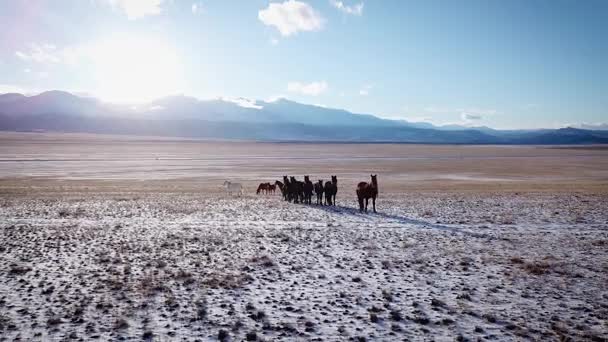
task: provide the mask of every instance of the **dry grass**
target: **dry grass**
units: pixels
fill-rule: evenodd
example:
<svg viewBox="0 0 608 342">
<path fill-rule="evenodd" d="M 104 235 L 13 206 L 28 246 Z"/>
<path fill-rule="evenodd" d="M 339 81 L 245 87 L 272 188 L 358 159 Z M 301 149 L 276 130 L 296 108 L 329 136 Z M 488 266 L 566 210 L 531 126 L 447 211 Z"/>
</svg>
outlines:
<svg viewBox="0 0 608 342">
<path fill-rule="evenodd" d="M 546 262 L 529 262 L 523 264 L 523 269 L 527 272 L 534 275 L 542 275 L 550 273 L 553 268 L 553 264 Z"/>
</svg>

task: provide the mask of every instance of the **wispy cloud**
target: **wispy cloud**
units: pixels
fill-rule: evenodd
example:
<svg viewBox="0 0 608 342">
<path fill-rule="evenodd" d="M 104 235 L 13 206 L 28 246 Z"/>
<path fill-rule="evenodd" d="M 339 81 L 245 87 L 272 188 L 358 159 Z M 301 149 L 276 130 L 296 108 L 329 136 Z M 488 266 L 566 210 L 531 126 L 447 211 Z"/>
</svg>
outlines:
<svg viewBox="0 0 608 342">
<path fill-rule="evenodd" d="M 15 51 L 15 56 L 20 59 L 27 62 L 45 64 L 57 64 L 62 63 L 71 65 L 75 64 L 86 54 L 85 47 L 69 47 L 59 48 L 53 44 L 45 43 L 29 43 L 25 49 Z"/>
<path fill-rule="evenodd" d="M 9 93 L 25 93 L 24 89 L 18 86 L 7 84 L 0 84 L 0 94 Z"/>
<path fill-rule="evenodd" d="M 337 9 L 344 13 L 351 15 L 361 16 L 363 12 L 364 4 L 365 3 L 361 2 L 357 4 L 351 5 L 347 5 L 342 1 L 334 0 L 330 0 L 330 4 Z"/>
<path fill-rule="evenodd" d="M 201 14 L 203 11 L 203 7 L 201 2 L 196 2 L 191 5 L 191 10 L 193 14 Z"/>
<path fill-rule="evenodd" d="M 328 84 L 324 81 L 320 81 L 316 82 L 312 82 L 307 84 L 299 82 L 289 82 L 287 88 L 288 91 L 305 95 L 313 96 L 317 96 L 324 92 L 328 89 Z"/>
<path fill-rule="evenodd" d="M 287 37 L 302 31 L 318 31 L 322 29 L 325 21 L 323 17 L 313 8 L 307 3 L 294 0 L 289 0 L 282 3 L 270 3 L 268 8 L 258 11 L 258 19 L 268 26 L 273 26 L 279 31 L 281 35 Z"/>
<path fill-rule="evenodd" d="M 494 109 L 480 108 L 475 107 L 459 108 L 454 108 L 438 106 L 428 106 L 422 109 L 427 113 L 438 114 L 444 114 L 459 113 L 462 118 L 464 114 L 474 116 L 480 116 L 480 117 L 493 115 L 498 113 L 498 111 Z"/>
<path fill-rule="evenodd" d="M 19 50 L 14 53 L 19 59 L 30 62 L 45 63 L 58 63 L 62 62 L 61 52 L 57 50 L 56 46 L 51 44 L 42 44 L 32 43 L 28 45 L 28 49 L 21 51 Z"/>
<path fill-rule="evenodd" d="M 484 117 L 480 116 L 482 115 L 463 112 L 462 114 L 461 112 L 461 119 L 465 121 L 469 121 L 480 120 Z"/>
<path fill-rule="evenodd" d="M 125 13 L 129 20 L 134 20 L 142 18 L 146 16 L 151 16 L 160 14 L 162 10 L 161 6 L 164 0 L 107 0 L 107 1 L 113 9 L 119 10 Z"/>
<path fill-rule="evenodd" d="M 368 85 L 364 85 L 359 91 L 359 95 L 362 96 L 368 96 L 370 92 L 373 87 L 374 86 L 370 84 Z"/>
<path fill-rule="evenodd" d="M 221 97 L 220 99 L 224 101 L 231 102 L 239 106 L 244 108 L 257 109 L 263 109 L 263 106 L 259 104 L 256 100 L 253 100 L 241 97 Z"/>
</svg>

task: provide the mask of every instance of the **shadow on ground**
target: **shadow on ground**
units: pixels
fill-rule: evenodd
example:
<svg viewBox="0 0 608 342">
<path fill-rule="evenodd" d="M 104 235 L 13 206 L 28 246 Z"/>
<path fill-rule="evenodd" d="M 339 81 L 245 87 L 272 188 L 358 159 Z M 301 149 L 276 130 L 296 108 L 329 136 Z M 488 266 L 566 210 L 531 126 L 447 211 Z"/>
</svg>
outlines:
<svg viewBox="0 0 608 342">
<path fill-rule="evenodd" d="M 373 213 L 370 209 L 367 213 L 363 212 L 360 212 L 358 208 L 344 206 L 340 205 L 332 206 L 322 206 L 314 204 L 310 206 L 314 209 L 323 210 L 332 214 L 354 216 L 365 220 L 372 221 L 376 219 L 384 219 L 390 221 L 390 223 L 396 223 L 404 225 L 415 226 L 418 228 L 440 230 L 455 233 L 459 233 L 480 238 L 487 238 L 490 237 L 486 234 L 472 232 L 461 227 L 437 224 L 422 220 L 409 218 L 404 216 L 385 213 L 381 212 Z M 397 227 L 385 226 L 378 226 L 379 229 L 394 229 Z"/>
</svg>

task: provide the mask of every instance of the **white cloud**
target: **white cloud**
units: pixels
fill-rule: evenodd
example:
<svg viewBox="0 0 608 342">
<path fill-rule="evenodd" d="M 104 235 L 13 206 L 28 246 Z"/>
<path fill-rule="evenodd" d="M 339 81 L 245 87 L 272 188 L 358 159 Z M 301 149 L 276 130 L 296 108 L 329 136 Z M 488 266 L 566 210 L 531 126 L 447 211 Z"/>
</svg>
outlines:
<svg viewBox="0 0 608 342">
<path fill-rule="evenodd" d="M 414 117 L 406 117 L 405 120 L 409 122 L 428 123 L 432 123 L 433 119 L 431 117 L 423 116 L 416 116 Z"/>
<path fill-rule="evenodd" d="M 317 96 L 324 92 L 328 89 L 328 84 L 324 81 L 317 82 L 312 82 L 307 84 L 299 82 L 288 82 L 287 90 L 291 92 L 303 94 L 304 95 Z"/>
<path fill-rule="evenodd" d="M 330 0 L 331 5 L 344 13 L 352 15 L 361 16 L 363 11 L 364 6 L 363 2 L 357 4 L 351 5 L 346 5 L 344 2 L 336 0 Z"/>
<path fill-rule="evenodd" d="M 258 109 L 258 110 L 263 108 L 263 106 L 258 104 L 256 100 L 253 100 L 241 97 L 232 98 L 230 97 L 220 97 L 220 99 L 224 101 L 231 102 L 241 107 L 246 108 L 254 109 Z"/>
<path fill-rule="evenodd" d="M 24 89 L 18 86 L 6 84 L 0 84 L 0 94 L 9 93 L 25 93 Z"/>
<path fill-rule="evenodd" d="M 279 31 L 281 35 L 287 37 L 301 31 L 318 31 L 322 29 L 325 21 L 323 17 L 307 3 L 294 0 L 289 0 L 282 3 L 270 3 L 268 8 L 258 11 L 258 19 L 268 26 L 273 26 Z"/>
<path fill-rule="evenodd" d="M 482 119 L 482 115 L 464 112 L 461 113 L 461 118 L 463 121 L 467 121 L 480 120 Z"/>
<path fill-rule="evenodd" d="M 289 98 L 285 95 L 278 94 L 280 95 L 274 95 L 267 98 L 264 102 L 271 103 L 273 103 L 282 100 L 286 100 Z"/>
<path fill-rule="evenodd" d="M 19 50 L 15 52 L 16 57 L 24 61 L 45 64 L 56 64 L 63 63 L 73 65 L 77 63 L 79 59 L 85 56 L 86 52 L 84 47 L 73 47 L 59 48 L 52 44 L 44 43 L 46 44 L 30 43 L 25 50 Z"/>
<path fill-rule="evenodd" d="M 191 7 L 192 13 L 195 14 L 199 14 L 203 12 L 203 10 L 202 3 L 198 2 L 200 3 L 193 3 Z"/>
<path fill-rule="evenodd" d="M 40 44 L 32 43 L 28 45 L 28 51 L 16 51 L 15 54 L 19 59 L 26 61 L 42 63 L 60 63 L 62 60 L 60 54 L 57 50 L 56 46 L 49 44 Z"/>
<path fill-rule="evenodd" d="M 156 15 L 160 14 L 162 10 L 161 5 L 164 0 L 107 0 L 110 5 L 115 9 L 118 9 L 124 12 L 127 16 L 129 20 L 134 20 L 142 18 L 146 16 Z"/>
<path fill-rule="evenodd" d="M 364 85 L 359 91 L 359 95 L 362 96 L 368 96 L 370 92 L 370 91 L 373 87 L 373 85 Z"/>
<path fill-rule="evenodd" d="M 494 109 L 487 109 L 474 107 L 464 108 L 453 108 L 437 106 L 429 106 L 422 109 L 427 113 L 440 114 L 452 114 L 459 113 L 462 119 L 464 114 L 483 117 L 484 116 L 489 116 L 499 113 Z"/>
</svg>

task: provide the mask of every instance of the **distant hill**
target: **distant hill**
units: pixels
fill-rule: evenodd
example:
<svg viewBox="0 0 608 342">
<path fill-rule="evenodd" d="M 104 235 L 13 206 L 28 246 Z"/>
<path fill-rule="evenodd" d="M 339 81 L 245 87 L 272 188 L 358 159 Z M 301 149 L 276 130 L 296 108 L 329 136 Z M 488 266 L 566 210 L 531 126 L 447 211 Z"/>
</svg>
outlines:
<svg viewBox="0 0 608 342">
<path fill-rule="evenodd" d="M 484 127 L 436 127 L 431 124 L 382 119 L 373 115 L 353 113 L 343 110 L 304 104 L 284 99 L 273 101 L 251 101 L 244 98 L 204 100 L 183 96 L 171 96 L 135 106 L 130 106 L 107 103 L 91 97 L 84 97 L 61 91 L 50 91 L 33 96 L 26 96 L 19 94 L 0 94 L 0 131 L 46 131 L 149 135 L 206 138 L 239 139 L 272 141 L 385 142 L 478 144 L 591 144 L 608 143 L 608 131 L 599 131 L 571 128 L 552 130 L 526 130 L 502 131 Z"/>
</svg>

